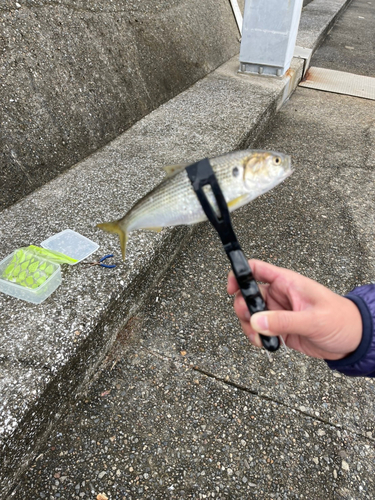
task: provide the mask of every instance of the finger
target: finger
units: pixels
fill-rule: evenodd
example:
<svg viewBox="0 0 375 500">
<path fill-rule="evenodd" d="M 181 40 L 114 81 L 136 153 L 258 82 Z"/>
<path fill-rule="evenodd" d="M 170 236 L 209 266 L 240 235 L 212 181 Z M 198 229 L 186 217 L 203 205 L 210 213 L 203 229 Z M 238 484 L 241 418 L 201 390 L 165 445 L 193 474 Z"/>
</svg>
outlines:
<svg viewBox="0 0 375 500">
<path fill-rule="evenodd" d="M 245 301 L 240 291 L 238 291 L 235 297 L 234 303 L 233 306 L 236 314 L 240 320 L 241 321 L 245 321 L 249 322 L 250 320 L 250 313 L 247 306 Z"/>
<path fill-rule="evenodd" d="M 252 259 L 248 261 L 254 276 L 256 280 L 268 283 L 272 283 L 275 279 L 279 277 L 283 277 L 286 279 L 291 279 L 299 274 L 287 269 L 276 266 L 257 259 Z"/>
<path fill-rule="evenodd" d="M 252 259 L 248 261 L 253 274 L 255 279 L 262 282 L 271 283 L 278 277 L 282 276 L 286 278 L 292 279 L 294 274 L 298 274 L 292 271 L 269 264 L 260 260 Z M 234 294 L 239 288 L 237 281 L 232 270 L 228 273 L 227 291 L 229 295 Z"/>
<path fill-rule="evenodd" d="M 256 280 L 267 282 L 271 282 L 271 280 L 265 278 L 266 275 L 274 279 L 280 274 L 276 271 L 281 269 L 277 267 L 259 260 L 253 259 L 248 261 L 253 274 Z M 239 288 L 237 281 L 232 270 L 228 275 L 227 288 L 227 292 L 231 295 L 235 293 Z"/>
<path fill-rule="evenodd" d="M 236 313 L 240 320 L 246 321 L 250 321 L 250 313 L 247 305 L 241 291 L 237 291 L 235 297 L 233 306 Z M 268 285 L 259 285 L 260 290 L 263 298 L 267 304 L 267 295 Z M 272 309 L 277 308 L 278 310 L 277 304 L 272 304 Z"/>
<path fill-rule="evenodd" d="M 323 293 L 325 293 L 327 289 L 322 285 L 313 280 L 302 275 L 294 271 L 287 269 L 278 267 L 256 259 L 248 261 L 251 267 L 256 280 L 272 284 L 276 279 L 283 294 L 287 297 L 291 288 L 295 291 L 298 291 L 298 295 L 308 295 L 310 301 L 319 299 Z M 288 303 L 282 304 L 285 308 L 288 304 Z"/>
<path fill-rule="evenodd" d="M 240 321 L 242 329 L 244 333 L 250 342 L 257 347 L 262 348 L 262 343 L 259 334 L 252 329 L 250 322 L 246 322 Z"/>
<path fill-rule="evenodd" d="M 311 333 L 310 325 L 314 325 L 313 314 L 309 310 L 300 312 L 290 311 L 271 311 L 256 313 L 251 318 L 251 325 L 254 330 L 260 333 L 267 335 L 298 334 L 296 335 L 309 336 Z"/>
<path fill-rule="evenodd" d="M 234 300 L 233 305 L 235 312 L 239 318 L 248 321 L 250 320 L 250 313 L 244 298 L 243 297 L 242 293 L 239 289 L 235 296 Z M 259 285 L 259 289 L 264 301 L 269 309 L 282 309 L 278 303 L 274 300 L 270 299 L 268 292 L 269 285 Z"/>
<path fill-rule="evenodd" d="M 227 290 L 228 294 L 233 295 L 239 288 L 238 284 L 233 272 L 231 270 L 229 274 L 228 273 Z"/>
</svg>

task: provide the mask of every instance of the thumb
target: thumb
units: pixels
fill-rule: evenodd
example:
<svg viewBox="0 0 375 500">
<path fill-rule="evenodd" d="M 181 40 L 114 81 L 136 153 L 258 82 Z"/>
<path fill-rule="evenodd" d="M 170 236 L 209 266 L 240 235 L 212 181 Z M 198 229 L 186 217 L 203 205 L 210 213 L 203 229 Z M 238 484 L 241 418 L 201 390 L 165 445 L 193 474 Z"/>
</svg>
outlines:
<svg viewBox="0 0 375 500">
<path fill-rule="evenodd" d="M 311 325 L 311 314 L 307 311 L 296 312 L 294 311 L 270 311 L 257 313 L 251 316 L 251 326 L 256 332 L 268 335 L 297 334 L 304 336 L 308 336 L 309 332 L 309 325 Z"/>
</svg>

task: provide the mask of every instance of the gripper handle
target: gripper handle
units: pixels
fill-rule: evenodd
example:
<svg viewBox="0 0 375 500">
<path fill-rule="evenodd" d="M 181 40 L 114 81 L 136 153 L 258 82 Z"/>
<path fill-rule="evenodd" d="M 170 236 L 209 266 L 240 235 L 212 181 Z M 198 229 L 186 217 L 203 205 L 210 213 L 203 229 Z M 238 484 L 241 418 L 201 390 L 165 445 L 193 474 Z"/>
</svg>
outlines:
<svg viewBox="0 0 375 500">
<path fill-rule="evenodd" d="M 230 260 L 233 271 L 249 311 L 251 315 L 257 312 L 266 311 L 267 308 L 249 265 L 242 250 L 238 249 L 228 252 L 228 256 Z M 269 337 L 261 334 L 259 334 L 264 348 L 268 351 L 273 352 L 279 349 L 280 343 L 279 338 L 276 336 Z"/>
</svg>

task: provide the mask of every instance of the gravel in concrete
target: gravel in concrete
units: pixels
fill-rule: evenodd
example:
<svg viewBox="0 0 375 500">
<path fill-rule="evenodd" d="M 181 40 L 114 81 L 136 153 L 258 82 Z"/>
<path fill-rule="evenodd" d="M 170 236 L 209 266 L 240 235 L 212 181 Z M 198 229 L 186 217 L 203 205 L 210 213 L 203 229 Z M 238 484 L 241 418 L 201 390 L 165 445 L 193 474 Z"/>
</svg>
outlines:
<svg viewBox="0 0 375 500">
<path fill-rule="evenodd" d="M 159 280 L 190 228 L 167 229 L 156 235 L 144 231 L 131 234 L 127 250 L 127 261 L 122 263 L 118 239 L 95 228 L 96 223 L 121 218 L 133 204 L 163 179 L 163 166 L 219 154 L 240 147 L 261 132 L 287 92 L 293 89 L 290 77 L 265 84 L 257 77 L 249 78 L 235 74 L 236 63 L 233 59 L 219 70 L 153 112 L 99 152 L 0 214 L 1 259 L 16 249 L 33 244 L 37 245 L 46 238 L 64 229 L 71 228 L 99 243 L 100 249 L 91 259 L 113 252 L 117 268 L 113 270 L 80 265 L 63 268 L 61 286 L 41 305 L 35 306 L 2 294 L 0 298 L 0 321 L 1 329 L 0 360 L 14 369 L 14 374 L 3 371 L 0 425 L 4 461 L 2 486 L 7 489 L 12 482 L 13 474 L 19 472 L 19 463 L 32 454 L 40 437 L 60 414 L 61 410 L 83 382 L 89 378 L 113 341 L 119 328 L 124 324 L 142 299 L 142 295 Z M 34 379 L 39 380 L 39 370 L 44 370 L 44 379 L 37 392 L 25 390 L 31 378 L 18 371 L 20 364 L 35 370 Z M 7 403 L 22 394 L 28 394 L 23 399 L 22 412 Z M 294 61 L 294 76 L 301 75 L 302 61 Z M 11 385 L 11 378 L 18 378 L 19 384 Z"/>
<path fill-rule="evenodd" d="M 95 257 L 114 251 L 118 266 L 114 271 L 78 266 L 63 270 L 63 285 L 44 303 L 37 308 L 1 294 L 0 304 L 2 383 L 2 401 L 0 423 L 2 442 L 1 494 L 5 495 L 22 469 L 38 448 L 40 441 L 51 429 L 82 386 L 89 380 L 111 345 L 121 327 L 136 311 L 145 292 L 158 281 L 189 231 L 183 229 L 167 230 L 155 236 L 142 232 L 131 236 L 126 264 L 120 264 L 117 240 L 96 230 L 93 226 L 98 222 L 123 215 L 133 202 L 154 186 L 162 177 L 161 168 L 164 164 L 201 158 L 253 143 L 277 108 L 294 87 L 291 79 L 269 81 L 260 77 L 246 77 L 235 74 L 237 63 L 233 60 L 213 74 L 136 124 L 132 129 L 102 150 L 0 215 L 1 224 L 2 258 L 16 247 L 39 243 L 48 236 L 67 227 L 74 229 L 100 243 L 101 247 Z M 339 3 L 335 0 L 324 5 L 323 24 L 311 26 L 317 39 L 335 16 Z M 302 70 L 302 61 L 294 61 L 291 74 L 297 79 Z M 315 1 L 306 7 L 303 15 L 310 15 L 308 10 Z M 10 405 L 19 398 L 23 404 Z M 221 285 L 216 294 L 224 290 Z"/>
<path fill-rule="evenodd" d="M 135 334 L 116 366 L 108 365 L 107 374 L 95 383 L 85 399 L 79 402 L 63 427 L 58 427 L 51 436 L 46 447 L 24 477 L 24 482 L 12 498 L 22 499 L 32 494 L 34 498 L 57 499 L 100 499 L 100 494 L 109 499 L 254 498 L 290 499 L 295 498 L 370 498 L 373 492 L 373 448 L 370 440 L 302 413 L 299 409 L 280 404 L 197 371 L 181 362 L 156 355 L 140 344 L 140 338 Z"/>
<path fill-rule="evenodd" d="M 225 292 L 228 263 L 214 230 L 205 222 L 199 225 L 161 283 L 152 291 L 147 301 L 120 333 L 96 380 L 86 395 L 78 401 L 64 421 L 55 428 L 38 458 L 19 483 L 12 497 L 18 500 L 31 493 L 37 498 L 96 498 L 101 492 L 110 499 L 137 498 L 175 498 L 372 499 L 375 493 L 374 474 L 374 385 L 372 379 L 351 379 L 329 370 L 324 361 L 311 359 L 294 352 L 277 352 L 270 364 L 265 353 L 249 345 L 242 333 L 232 309 L 232 300 Z M 375 202 L 372 192 L 373 179 L 370 138 L 375 104 L 361 99 L 298 88 L 286 105 L 277 113 L 267 133 L 257 140 L 256 146 L 287 152 L 292 155 L 295 173 L 281 185 L 233 215 L 234 227 L 246 254 L 293 269 L 315 279 L 339 293 L 345 293 L 354 286 L 375 281 L 373 217 Z"/>
<path fill-rule="evenodd" d="M 373 32 L 374 29 L 375 3 L 367 0 L 355 0 L 339 19 L 329 34 L 320 50 L 313 56 L 311 65 L 340 71 L 348 71 L 356 74 L 375 77 L 374 48 L 375 44 Z"/>
</svg>

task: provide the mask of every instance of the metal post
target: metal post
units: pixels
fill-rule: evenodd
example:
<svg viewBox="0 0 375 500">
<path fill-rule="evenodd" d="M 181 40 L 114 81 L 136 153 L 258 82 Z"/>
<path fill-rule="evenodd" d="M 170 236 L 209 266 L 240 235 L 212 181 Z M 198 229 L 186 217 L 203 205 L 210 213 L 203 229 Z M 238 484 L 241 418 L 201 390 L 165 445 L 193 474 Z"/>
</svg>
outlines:
<svg viewBox="0 0 375 500">
<path fill-rule="evenodd" d="M 289 69 L 294 50 L 302 8 L 303 0 L 246 0 L 245 6 L 242 37 L 240 53 L 240 72 L 281 76 Z"/>
</svg>

